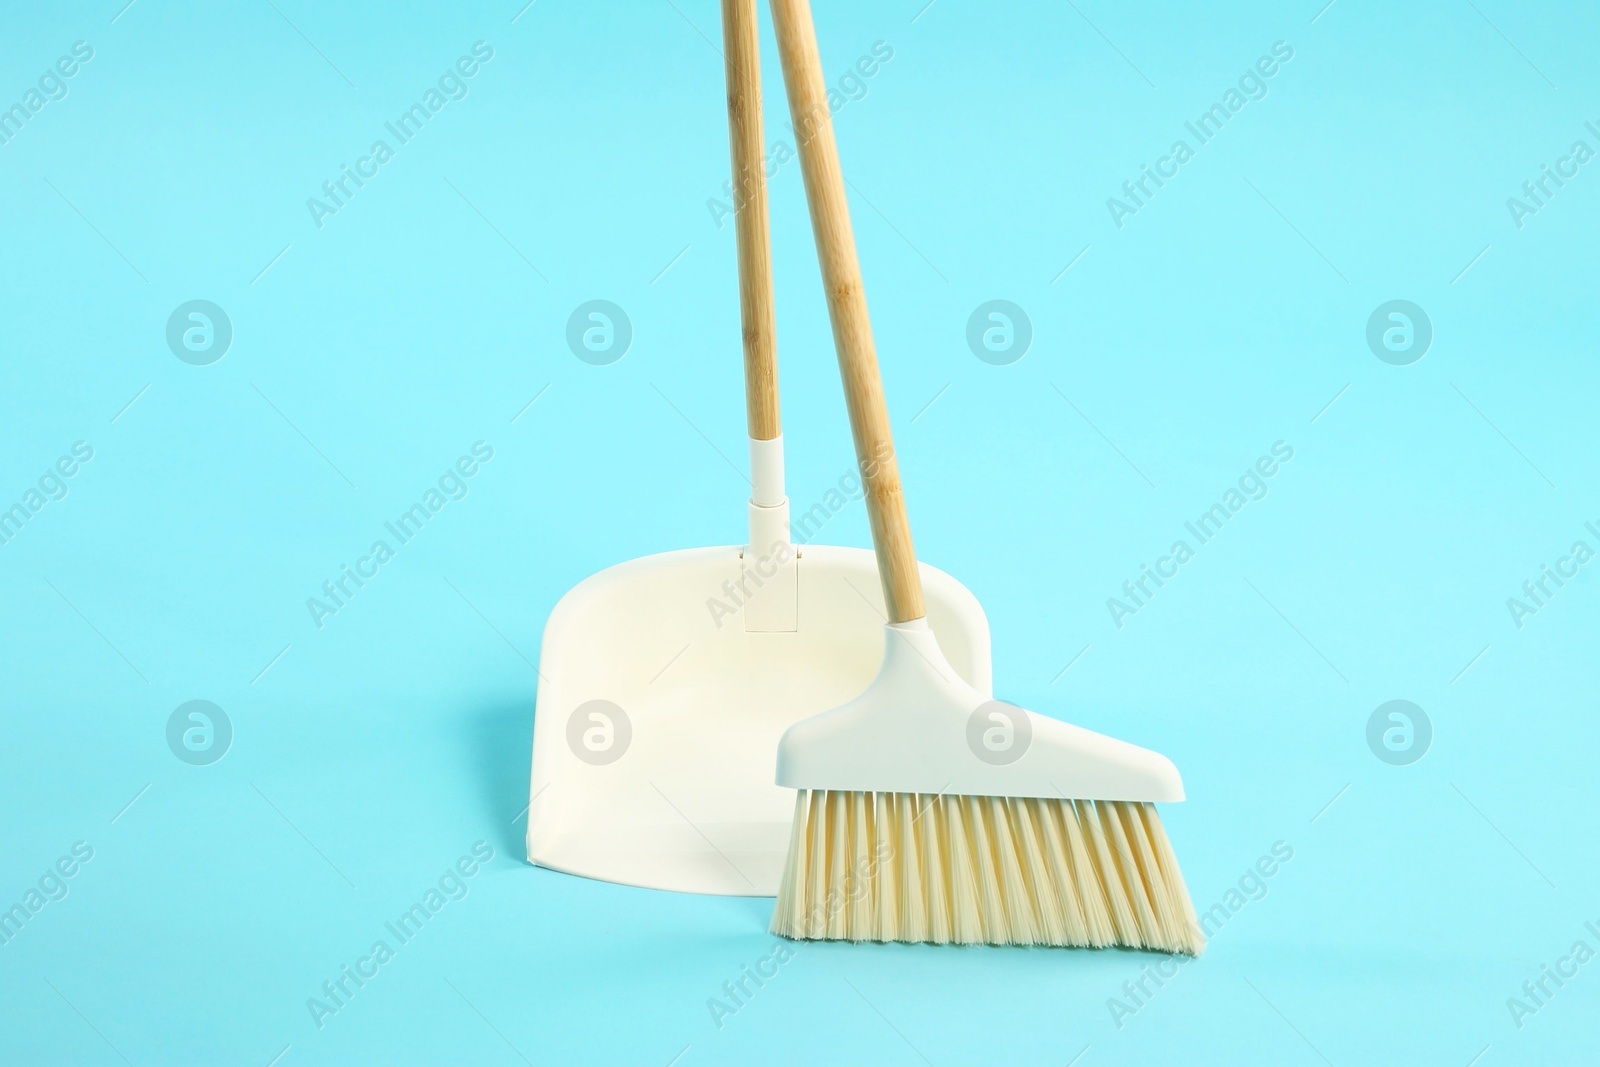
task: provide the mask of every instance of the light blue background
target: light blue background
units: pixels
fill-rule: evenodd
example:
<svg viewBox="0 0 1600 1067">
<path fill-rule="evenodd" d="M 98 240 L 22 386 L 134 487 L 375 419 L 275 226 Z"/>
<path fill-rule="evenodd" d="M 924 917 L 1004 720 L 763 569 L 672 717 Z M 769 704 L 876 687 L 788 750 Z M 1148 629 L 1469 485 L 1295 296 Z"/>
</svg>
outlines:
<svg viewBox="0 0 1600 1067">
<path fill-rule="evenodd" d="M 1504 202 L 1600 120 L 1593 11 L 1501 0 L 1266 4 L 819 4 L 819 43 L 832 81 L 882 40 L 895 54 L 835 119 L 919 551 L 974 589 L 990 616 L 1000 696 L 1167 752 L 1184 772 L 1190 800 L 1162 812 L 1197 905 L 1209 908 L 1278 840 L 1295 855 L 1173 981 L 1119 1029 L 1106 1003 L 1154 957 L 1133 953 L 805 944 L 747 1007 L 717 1028 L 705 1001 L 770 949 L 767 900 L 685 897 L 588 882 L 521 862 L 537 647 L 551 605 L 583 576 L 639 554 L 742 540 L 745 461 L 733 236 L 708 210 L 728 171 L 717 5 L 710 2 L 359 4 L 111 2 L 14 7 L 0 36 L 0 104 L 15 100 L 78 39 L 96 55 L 0 153 L 6 224 L 0 259 L 0 507 L 13 503 L 78 439 L 96 455 L 0 552 L 0 903 L 8 906 L 80 839 L 95 857 L 0 953 L 0 1063 L 602 1063 L 1448 1063 L 1592 1063 L 1600 963 L 1591 963 L 1519 1031 L 1505 1002 L 1600 920 L 1595 792 L 1597 596 L 1592 566 L 1518 630 L 1504 602 L 1597 522 L 1593 256 L 1600 176 L 1593 162 L 1519 231 Z M 789 494 L 814 503 L 853 462 L 796 163 L 771 181 Z M 470 487 L 320 631 L 304 603 L 478 439 L 496 450 Z M 497 858 L 320 1031 L 305 1001 L 480 839 Z M 1295 459 L 1121 630 L 1104 603 L 1280 439 Z M 1120 231 L 1104 203 L 1280 39 L 1295 58 Z M 479 39 L 495 58 L 320 231 L 304 204 Z M 622 304 L 636 329 L 627 357 L 605 368 L 579 362 L 563 340 L 568 313 L 592 297 Z M 1396 297 L 1425 307 L 1436 337 L 1420 363 L 1387 366 L 1365 346 L 1367 315 Z M 191 698 L 226 708 L 236 735 L 221 763 L 192 768 L 166 748 L 166 718 Z M 168 314 L 196 297 L 226 308 L 236 336 L 220 363 L 190 367 L 165 346 Z M 988 366 L 965 346 L 966 317 L 993 297 L 1024 307 L 1035 339 L 1020 363 Z M 1424 707 L 1436 734 L 1421 762 L 1390 767 L 1366 747 L 1368 715 L 1396 697 Z M 763 9 L 768 139 L 787 138 L 777 65 Z M 859 502 L 823 538 L 867 544 Z"/>
</svg>

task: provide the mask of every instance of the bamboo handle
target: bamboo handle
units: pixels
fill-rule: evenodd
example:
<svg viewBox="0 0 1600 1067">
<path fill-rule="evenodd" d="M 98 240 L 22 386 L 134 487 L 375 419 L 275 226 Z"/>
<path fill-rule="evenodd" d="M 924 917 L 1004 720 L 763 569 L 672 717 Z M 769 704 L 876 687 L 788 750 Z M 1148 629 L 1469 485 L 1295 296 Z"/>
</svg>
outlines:
<svg viewBox="0 0 1600 1067">
<path fill-rule="evenodd" d="M 884 595 L 890 622 L 910 621 L 924 617 L 923 599 L 850 220 L 845 190 L 808 0 L 771 0 L 771 8 L 827 301 Z"/>
<path fill-rule="evenodd" d="M 757 0 L 721 0 L 740 296 L 748 429 L 751 439 L 772 440 L 781 433 L 775 343 L 775 324 L 769 240 L 757 22 Z"/>
</svg>

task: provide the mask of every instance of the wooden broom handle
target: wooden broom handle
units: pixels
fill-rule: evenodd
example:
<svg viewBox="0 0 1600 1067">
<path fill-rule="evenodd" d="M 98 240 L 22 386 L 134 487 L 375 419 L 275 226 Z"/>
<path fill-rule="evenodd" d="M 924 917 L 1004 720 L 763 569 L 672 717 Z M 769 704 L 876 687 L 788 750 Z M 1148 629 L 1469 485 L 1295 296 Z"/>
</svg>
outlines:
<svg viewBox="0 0 1600 1067">
<path fill-rule="evenodd" d="M 768 222 L 756 0 L 722 0 L 722 18 L 743 343 L 748 432 L 751 439 L 772 440 L 781 433 L 775 343 L 775 324 Z"/>
<path fill-rule="evenodd" d="M 920 619 L 926 613 L 875 351 L 816 40 L 808 0 L 770 0 L 827 302 L 884 595 L 890 623 Z"/>
</svg>

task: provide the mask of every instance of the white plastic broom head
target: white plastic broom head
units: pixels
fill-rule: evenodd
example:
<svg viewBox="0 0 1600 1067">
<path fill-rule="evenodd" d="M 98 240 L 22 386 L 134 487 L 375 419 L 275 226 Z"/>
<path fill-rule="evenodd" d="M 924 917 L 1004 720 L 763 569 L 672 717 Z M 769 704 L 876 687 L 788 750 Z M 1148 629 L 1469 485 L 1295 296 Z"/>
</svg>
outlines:
<svg viewBox="0 0 1600 1067">
<path fill-rule="evenodd" d="M 881 670 L 867 691 L 850 703 L 796 723 L 784 733 L 778 748 L 777 785 L 796 789 L 1124 801 L 1172 802 L 1185 799 L 1181 778 L 1172 762 L 1158 753 L 989 698 L 964 683 L 946 660 L 925 619 L 885 626 L 886 648 Z"/>
</svg>

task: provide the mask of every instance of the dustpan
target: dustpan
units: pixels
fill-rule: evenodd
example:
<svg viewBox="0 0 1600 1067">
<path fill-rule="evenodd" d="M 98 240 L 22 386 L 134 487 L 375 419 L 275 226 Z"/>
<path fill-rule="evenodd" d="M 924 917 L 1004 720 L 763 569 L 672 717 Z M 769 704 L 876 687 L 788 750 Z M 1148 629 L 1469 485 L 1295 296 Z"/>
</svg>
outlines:
<svg viewBox="0 0 1600 1067">
<path fill-rule="evenodd" d="M 754 0 L 725 0 L 723 5 L 752 483 L 746 544 L 672 551 L 617 564 L 579 583 L 558 602 L 545 626 L 539 663 L 527 832 L 529 862 L 573 874 L 642 887 L 722 895 L 775 896 L 786 856 L 795 793 L 772 782 L 778 741 L 789 726 L 861 694 L 879 671 L 885 609 L 875 556 L 867 549 L 791 543 L 779 419 Z M 927 616 L 951 667 L 985 697 L 992 692 L 989 628 L 972 593 L 944 572 L 922 564 Z"/>
</svg>

